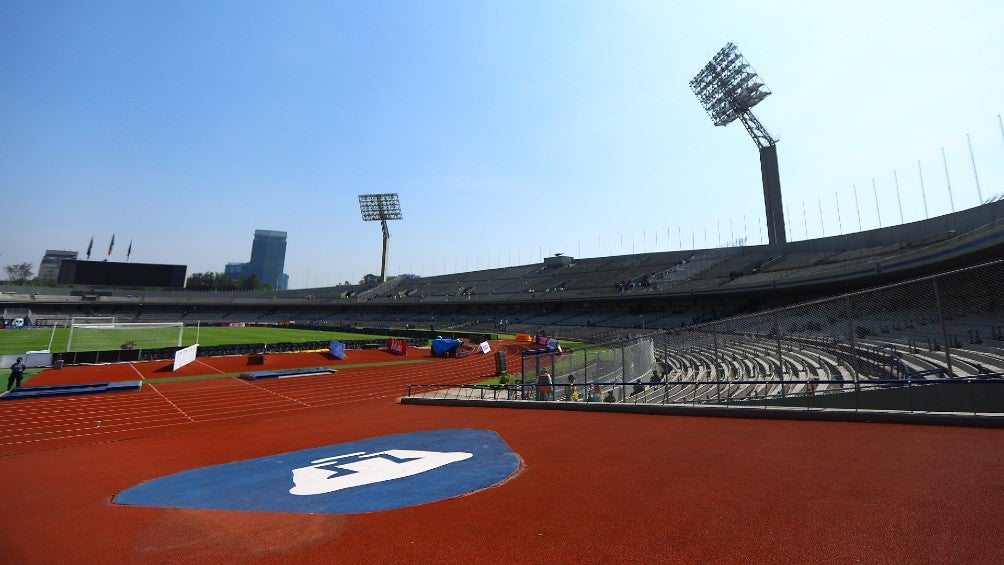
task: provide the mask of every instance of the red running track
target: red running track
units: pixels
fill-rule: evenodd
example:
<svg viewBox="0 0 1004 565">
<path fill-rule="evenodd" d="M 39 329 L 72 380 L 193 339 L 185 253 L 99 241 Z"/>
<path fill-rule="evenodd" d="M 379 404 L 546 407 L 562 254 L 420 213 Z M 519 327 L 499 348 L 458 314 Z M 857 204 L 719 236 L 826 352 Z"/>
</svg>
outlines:
<svg viewBox="0 0 1004 565">
<path fill-rule="evenodd" d="M 1004 487 L 1004 434 L 1001 430 L 880 424 L 805 422 L 523 410 L 404 406 L 395 403 L 407 383 L 479 378 L 494 369 L 490 355 L 433 361 L 417 350 L 413 358 L 427 363 L 341 370 L 337 375 L 250 383 L 229 379 L 148 385 L 140 392 L 0 403 L 3 531 L 0 535 L 5 563 L 350 562 L 644 562 L 997 563 L 1004 562 L 1002 494 Z M 117 492 L 147 480 L 188 469 L 394 433 L 451 427 L 495 430 L 524 461 L 523 471 L 506 483 L 471 495 L 393 511 L 348 515 L 275 514 L 115 506 L 110 501 Z M 382 352 L 351 352 L 347 364 L 366 359 L 395 360 Z M 236 359 L 206 361 L 223 372 Z M 43 373 L 35 385 L 57 377 Z M 132 368 L 108 366 L 108 374 Z M 101 428 L 89 427 L 100 416 Z"/>
</svg>

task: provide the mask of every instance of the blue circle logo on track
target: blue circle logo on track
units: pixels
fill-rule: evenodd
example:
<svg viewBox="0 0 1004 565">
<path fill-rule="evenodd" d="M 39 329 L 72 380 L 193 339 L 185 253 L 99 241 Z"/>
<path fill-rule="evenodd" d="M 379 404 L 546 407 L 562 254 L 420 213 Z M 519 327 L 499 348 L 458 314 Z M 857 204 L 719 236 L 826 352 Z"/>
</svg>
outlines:
<svg viewBox="0 0 1004 565">
<path fill-rule="evenodd" d="M 140 484 L 119 493 L 114 499 L 117 504 L 183 508 L 285 512 L 334 513 L 359 513 L 393 509 L 447 499 L 486 488 L 504 481 L 518 471 L 520 459 L 495 432 L 475 429 L 446 429 L 392 435 L 286 453 L 181 472 Z"/>
</svg>

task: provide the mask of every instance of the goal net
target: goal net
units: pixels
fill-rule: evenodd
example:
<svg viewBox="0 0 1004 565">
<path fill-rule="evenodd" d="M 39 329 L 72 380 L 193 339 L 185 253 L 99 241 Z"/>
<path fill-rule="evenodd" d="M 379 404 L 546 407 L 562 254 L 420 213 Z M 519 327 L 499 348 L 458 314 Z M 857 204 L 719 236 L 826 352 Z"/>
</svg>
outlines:
<svg viewBox="0 0 1004 565">
<path fill-rule="evenodd" d="M 73 318 L 69 327 L 66 349 L 67 352 L 80 351 L 102 351 L 118 349 L 152 349 L 166 347 L 178 347 L 182 346 L 184 325 L 182 322 L 157 323 L 120 323 L 111 318 L 98 319 L 92 318 Z"/>
</svg>

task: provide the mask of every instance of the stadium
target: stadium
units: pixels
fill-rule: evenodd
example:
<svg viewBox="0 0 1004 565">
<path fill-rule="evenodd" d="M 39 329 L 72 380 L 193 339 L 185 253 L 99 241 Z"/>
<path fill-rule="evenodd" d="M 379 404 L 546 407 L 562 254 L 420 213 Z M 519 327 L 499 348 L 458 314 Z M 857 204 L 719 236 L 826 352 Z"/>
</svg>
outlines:
<svg viewBox="0 0 1004 565">
<path fill-rule="evenodd" d="M 0 395 L 0 461 L 5 472 L 3 554 L 9 563 L 417 562 L 531 563 L 883 562 L 996 563 L 1004 559 L 1000 529 L 1004 460 L 1004 199 L 990 198 L 963 210 L 891 226 L 795 241 L 782 204 L 776 142 L 750 110 L 769 94 L 730 42 L 690 83 L 715 125 L 741 121 L 759 149 L 768 243 L 753 246 L 741 238 L 716 247 L 584 257 L 558 253 L 522 264 L 428 276 L 387 276 L 389 220 L 401 219 L 395 194 L 359 194 L 364 221 L 380 220 L 384 238 L 379 282 L 292 289 L 214 292 L 175 288 L 185 272 L 181 266 L 76 261 L 57 286 L 0 285 L 0 368 L 24 366 L 24 382 Z M 150 285 L 145 275 L 171 278 L 172 284 Z"/>
<path fill-rule="evenodd" d="M 3 334 L 41 334 L 51 348 L 40 371 L 23 386 L 61 394 L 1 403 L 4 468 L 20 478 L 3 489 L 32 533 L 6 545 L 20 561 L 47 561 L 70 552 L 113 560 L 322 559 L 348 554 L 361 562 L 393 555 L 406 561 L 421 555 L 467 560 L 705 559 L 726 557 L 737 543 L 747 555 L 793 560 L 808 548 L 827 559 L 920 558 L 936 554 L 962 561 L 991 561 L 1000 549 L 996 537 L 977 534 L 996 515 L 1000 444 L 1004 355 L 1001 313 L 1004 236 L 1004 201 L 991 204 L 918 223 L 808 242 L 585 259 L 557 256 L 536 264 L 443 276 L 392 280 L 378 285 L 251 293 L 3 288 L 4 318 L 39 326 Z M 241 501 L 181 503 L 175 495 L 123 504 L 120 497 L 164 475 L 345 441 L 472 428 L 491 430 L 512 447 L 520 462 L 507 480 L 466 496 L 382 512 L 261 508 Z M 493 352 L 433 358 L 427 346 L 438 338 L 488 344 Z M 631 534 L 656 525 L 677 533 L 645 544 Z M 197 340 L 205 343 L 188 364 L 175 369 L 175 355 Z M 211 338 L 213 330 L 272 332 L 222 338 Z M 341 358 L 330 356 L 328 338 L 349 344 Z M 946 550 L 934 532 L 965 540 Z M 241 379 L 249 372 L 299 378 Z M 553 373 L 553 388 L 537 385 L 544 370 Z M 809 540 L 799 537 L 809 523 L 822 528 Z M 404 353 L 389 350 L 388 336 L 406 344 Z M 554 339 L 571 351 L 549 351 L 544 344 Z M 717 523 L 722 530 L 687 526 L 693 521 Z M 604 402 L 585 402 L 597 385 Z M 88 333 L 111 333 L 103 341 L 87 341 Z M 592 460 L 585 475 L 572 461 Z M 515 341 L 519 334 L 550 340 Z"/>
</svg>

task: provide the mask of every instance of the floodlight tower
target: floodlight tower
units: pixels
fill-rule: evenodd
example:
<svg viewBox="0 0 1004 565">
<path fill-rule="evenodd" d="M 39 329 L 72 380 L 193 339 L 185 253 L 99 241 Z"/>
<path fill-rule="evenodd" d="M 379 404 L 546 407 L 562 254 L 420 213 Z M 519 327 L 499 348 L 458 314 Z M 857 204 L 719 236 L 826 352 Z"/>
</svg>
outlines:
<svg viewBox="0 0 1004 565">
<path fill-rule="evenodd" d="M 387 220 L 399 220 L 403 218 L 401 211 L 398 194 L 391 193 L 389 194 L 366 194 L 358 196 L 363 221 L 380 221 L 383 235 L 383 245 L 381 265 L 381 280 L 386 282 L 386 275 L 388 252 L 388 244 L 390 236 Z"/>
<path fill-rule="evenodd" d="M 725 126 L 738 118 L 756 143 L 760 152 L 761 170 L 767 220 L 769 244 L 782 244 L 786 242 L 785 228 L 775 141 L 752 112 L 751 108 L 771 94 L 732 42 L 726 44 L 690 82 L 691 87 L 716 126 Z"/>
</svg>

